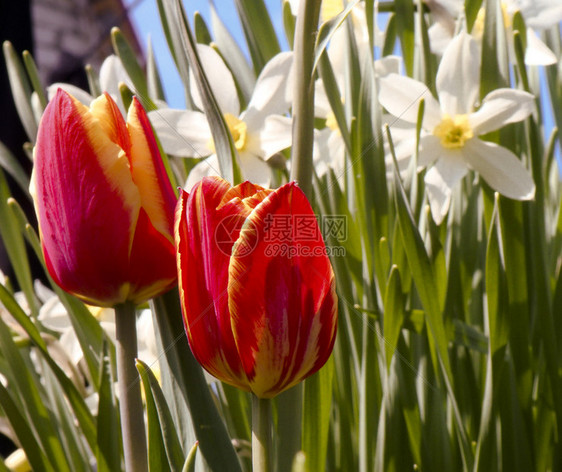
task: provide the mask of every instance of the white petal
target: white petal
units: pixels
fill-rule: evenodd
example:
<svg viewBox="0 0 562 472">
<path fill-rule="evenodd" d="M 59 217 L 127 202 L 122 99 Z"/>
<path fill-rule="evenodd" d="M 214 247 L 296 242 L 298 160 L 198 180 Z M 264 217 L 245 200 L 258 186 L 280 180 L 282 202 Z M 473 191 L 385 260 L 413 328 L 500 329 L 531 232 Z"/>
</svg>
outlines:
<svg viewBox="0 0 562 472">
<path fill-rule="evenodd" d="M 292 91 L 292 74 L 293 52 L 282 52 L 273 57 L 264 67 L 259 76 L 251 99 L 248 105 L 248 109 L 252 108 L 268 114 L 282 114 L 288 111 L 291 103 Z"/>
<path fill-rule="evenodd" d="M 212 136 L 206 119 L 203 113 L 193 111 L 172 109 L 159 109 L 148 113 L 151 122 L 153 126 L 165 152 L 169 154 L 178 156 L 201 157 L 208 156 L 212 151 L 210 144 L 212 141 Z"/>
<path fill-rule="evenodd" d="M 516 0 L 511 2 L 515 4 L 516 8 L 520 10 L 528 27 L 536 29 L 545 29 L 549 28 L 562 20 L 562 3 L 558 0 Z"/>
<path fill-rule="evenodd" d="M 332 111 L 324 85 L 322 79 L 319 79 L 315 81 L 314 115 L 316 117 L 325 119 Z"/>
<path fill-rule="evenodd" d="M 74 97 L 80 101 L 80 102 L 88 107 L 94 98 L 92 95 L 76 86 L 70 84 L 64 83 L 54 83 L 47 87 L 48 98 L 49 102 L 55 95 L 57 90 L 60 88 Z"/>
<path fill-rule="evenodd" d="M 264 187 L 269 187 L 271 180 L 271 171 L 269 165 L 255 155 L 248 153 L 240 153 L 241 167 L 243 178 Z"/>
<path fill-rule="evenodd" d="M 449 151 L 443 147 L 439 138 L 431 134 L 424 134 L 420 139 L 418 157 L 418 167 L 426 167 L 436 160 L 449 155 Z"/>
<path fill-rule="evenodd" d="M 437 224 L 441 224 L 449 209 L 452 193 L 452 189 L 462 177 L 466 174 L 468 170 L 459 152 L 450 152 L 446 157 L 439 159 L 433 167 L 427 171 L 424 179 L 428 195 L 431 211 L 433 218 Z"/>
<path fill-rule="evenodd" d="M 240 112 L 240 106 L 235 83 L 232 74 L 218 53 L 212 47 L 198 43 L 197 48 L 197 52 L 203 69 L 206 73 L 212 91 L 222 113 L 229 113 L 237 117 Z M 193 73 L 190 72 L 191 91 L 193 100 L 197 107 L 203 110 L 202 100 Z"/>
<path fill-rule="evenodd" d="M 436 54 L 442 55 L 446 48 L 449 44 L 454 34 L 454 21 L 449 22 L 438 22 L 434 24 L 428 28 L 428 33 L 430 44 L 430 48 L 433 53 Z"/>
<path fill-rule="evenodd" d="M 187 192 L 191 191 L 192 187 L 204 177 L 209 176 L 220 176 L 220 169 L 217 154 L 213 154 L 195 166 L 194 166 L 190 173 L 184 186 L 184 188 Z"/>
<path fill-rule="evenodd" d="M 527 28 L 527 47 L 525 53 L 525 64 L 530 65 L 549 65 L 557 63 L 557 57 L 540 38 L 536 35 L 532 29 Z"/>
<path fill-rule="evenodd" d="M 400 71 L 400 67 L 402 60 L 400 56 L 390 55 L 382 58 L 378 60 L 374 61 L 374 69 L 377 76 L 382 77 L 392 73 L 398 74 Z"/>
<path fill-rule="evenodd" d="M 390 74 L 379 79 L 379 102 L 393 115 L 402 120 L 416 124 L 420 99 L 424 99 L 425 104 L 423 124 L 424 128 L 432 130 L 441 120 L 441 113 L 438 103 L 425 84 L 410 78 L 394 74 Z"/>
<path fill-rule="evenodd" d="M 480 63 L 479 48 L 476 41 L 466 33 L 459 33 L 451 42 L 444 52 L 438 71 L 436 79 L 436 87 L 442 112 L 451 116 L 471 112 L 478 98 L 479 86 Z"/>
<path fill-rule="evenodd" d="M 274 115 L 266 117 L 265 125 L 259 133 L 259 146 L 260 150 L 258 154 L 264 159 L 266 159 L 274 154 L 291 146 L 292 142 L 292 119 L 281 115 Z"/>
<path fill-rule="evenodd" d="M 465 144 L 463 151 L 464 157 L 469 166 L 480 174 L 492 188 L 507 197 L 519 200 L 528 200 L 534 197 L 535 189 L 535 185 L 531 176 L 516 155 L 507 149 L 496 144 L 482 141 L 478 139 L 472 139 Z"/>
<path fill-rule="evenodd" d="M 105 59 L 100 69 L 99 80 L 102 92 L 107 92 L 113 96 L 120 97 L 119 86 L 120 81 L 124 83 L 134 92 L 135 88 L 118 56 L 112 54 Z"/>
<path fill-rule="evenodd" d="M 535 99 L 533 95 L 524 91 L 506 88 L 491 91 L 483 100 L 481 108 L 476 112 L 470 115 L 469 119 L 475 135 L 485 134 L 500 128 L 506 124 L 521 121 L 530 115 L 535 109 Z"/>
</svg>

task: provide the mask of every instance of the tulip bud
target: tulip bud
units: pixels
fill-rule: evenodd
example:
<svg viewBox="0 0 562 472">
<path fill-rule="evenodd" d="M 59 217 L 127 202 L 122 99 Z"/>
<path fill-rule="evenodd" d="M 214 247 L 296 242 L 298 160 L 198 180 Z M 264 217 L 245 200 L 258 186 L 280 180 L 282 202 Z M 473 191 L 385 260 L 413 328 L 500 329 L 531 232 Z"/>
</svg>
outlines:
<svg viewBox="0 0 562 472">
<path fill-rule="evenodd" d="M 180 296 L 187 335 L 193 354 L 208 372 L 223 381 L 253 393 L 259 398 L 271 398 L 301 381 L 318 370 L 327 361 L 334 344 L 337 320 L 337 300 L 334 274 L 312 209 L 303 192 L 292 182 L 274 191 L 247 182 L 232 188 L 225 180 L 215 177 L 203 179 L 189 194 L 183 191 L 176 209 L 175 232 Z M 299 234 L 294 224 L 297 218 L 307 219 L 307 237 Z"/>
<path fill-rule="evenodd" d="M 173 230 L 173 213 L 177 199 L 166 173 L 147 115 L 138 101 L 133 98 L 126 122 L 115 102 L 106 94 L 94 100 L 89 109 L 60 88 L 47 107 L 41 120 L 37 139 L 31 189 L 37 213 L 43 253 L 48 271 L 58 285 L 88 303 L 103 306 L 112 306 L 126 301 L 139 303 L 173 288 L 176 282 Z"/>
</svg>

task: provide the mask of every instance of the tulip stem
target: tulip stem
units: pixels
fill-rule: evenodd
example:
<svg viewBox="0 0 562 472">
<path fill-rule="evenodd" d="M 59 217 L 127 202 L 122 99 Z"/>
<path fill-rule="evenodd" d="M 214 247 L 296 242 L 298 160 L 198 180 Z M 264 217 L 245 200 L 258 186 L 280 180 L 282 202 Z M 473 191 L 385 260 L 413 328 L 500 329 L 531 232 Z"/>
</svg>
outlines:
<svg viewBox="0 0 562 472">
<path fill-rule="evenodd" d="M 296 21 L 294 53 L 294 73 L 295 79 L 293 89 L 293 138 L 291 160 L 292 164 L 291 171 L 291 180 L 296 180 L 303 191 L 310 200 L 312 196 L 312 187 L 313 165 L 312 153 L 313 149 L 314 107 L 314 80 L 313 76 L 314 50 L 320 11 L 321 0 L 307 0 L 300 3 Z"/>
<path fill-rule="evenodd" d="M 126 302 L 115 306 L 117 371 L 118 379 L 119 402 L 125 464 L 125 472 L 144 472 L 148 471 L 146 438 L 143 407 L 142 403 L 139 377 L 135 362 L 137 355 L 136 313 L 135 305 L 130 302 Z"/>
<path fill-rule="evenodd" d="M 271 431 L 272 427 L 271 420 L 271 399 L 262 399 L 252 394 L 252 460 L 253 472 L 270 472 L 270 460 L 272 437 Z"/>
</svg>

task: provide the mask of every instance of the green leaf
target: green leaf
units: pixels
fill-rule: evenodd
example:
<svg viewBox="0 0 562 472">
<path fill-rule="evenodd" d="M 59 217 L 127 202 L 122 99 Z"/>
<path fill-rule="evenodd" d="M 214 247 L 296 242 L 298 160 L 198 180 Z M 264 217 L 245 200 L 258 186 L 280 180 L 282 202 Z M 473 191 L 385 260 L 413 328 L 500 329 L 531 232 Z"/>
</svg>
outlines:
<svg viewBox="0 0 562 472">
<path fill-rule="evenodd" d="M 326 454 L 328 446 L 328 432 L 330 424 L 330 416 L 332 409 L 332 380 L 334 373 L 334 362 L 333 357 L 330 357 L 324 366 L 314 375 L 305 380 L 304 387 L 304 397 L 302 439 L 302 450 L 307 458 L 306 463 L 306 470 L 309 472 L 314 472 L 318 470 L 324 470 L 326 466 Z"/>
<path fill-rule="evenodd" d="M 196 42 L 200 44 L 210 45 L 212 41 L 212 37 L 204 19 L 200 13 L 196 11 L 194 14 L 194 29 Z"/>
<path fill-rule="evenodd" d="M 389 277 L 384 298 L 384 319 L 383 325 L 384 329 L 383 333 L 384 335 L 385 353 L 387 370 L 389 370 L 396 347 L 404 319 L 404 311 L 405 303 L 400 277 L 400 273 L 397 266 L 393 264 Z"/>
<path fill-rule="evenodd" d="M 184 463 L 184 455 L 171 415 L 170 410 L 158 382 L 156 378 L 148 366 L 137 358 L 137 369 L 140 375 L 143 386 L 147 408 L 148 422 L 148 435 L 150 470 L 160 471 L 161 470 L 170 470 L 180 472 Z"/>
<path fill-rule="evenodd" d="M 0 317 L 0 349 L 10 366 L 12 373 L 13 386 L 25 409 L 25 414 L 31 419 L 39 441 L 50 461 L 61 472 L 71 472 L 63 449 L 51 414 L 44 403 L 44 399 L 40 391 L 40 386 L 35 381 L 15 343 L 8 328 Z"/>
<path fill-rule="evenodd" d="M 30 141 L 35 143 L 38 128 L 33 111 L 31 103 L 31 97 L 32 89 L 22 64 L 11 42 L 4 40 L 3 47 L 3 51 L 7 69 L 10 86 L 18 114 Z"/>
<path fill-rule="evenodd" d="M 182 472 L 195 472 L 196 460 L 196 456 L 198 448 L 198 443 L 196 442 L 191 449 L 185 461 L 184 466 L 182 469 Z"/>
<path fill-rule="evenodd" d="M 315 51 L 315 57 L 313 65 L 313 71 L 315 71 L 321 57 L 324 53 L 330 41 L 335 33 L 341 26 L 353 8 L 360 0 L 351 0 L 337 16 L 325 22 L 320 26 L 316 40 Z"/>
<path fill-rule="evenodd" d="M 192 417 L 192 421 L 202 455 L 212 470 L 228 472 L 241 472 L 241 467 L 224 424 L 217 411 L 201 368 L 191 352 L 184 329 L 177 290 L 173 290 L 154 300 L 153 304 L 162 345 L 166 346 L 165 358 L 160 361 L 168 364 L 169 369 L 181 391 Z"/>
<path fill-rule="evenodd" d="M 287 0 L 283 0 L 282 12 L 283 18 L 283 24 L 286 37 L 290 50 L 294 49 L 295 23 L 295 18 L 292 12 L 290 2 Z"/>
<path fill-rule="evenodd" d="M 217 13 L 213 3 L 211 2 L 210 7 L 211 17 L 211 21 L 215 37 L 216 44 L 229 68 L 232 72 L 233 76 L 241 91 L 245 102 L 248 103 L 252 95 L 255 85 L 256 79 L 253 71 L 248 63 L 244 54 L 237 42 L 232 36 L 222 21 Z"/>
<path fill-rule="evenodd" d="M 4 286 L 0 285 L 0 300 L 4 306 L 15 320 L 25 330 L 27 334 L 38 349 L 40 353 L 49 366 L 56 377 L 72 409 L 84 436 L 91 448 L 95 447 L 95 430 L 92 416 L 84 401 L 83 397 L 76 387 L 50 355 L 46 345 L 37 327 L 17 303 L 13 297 Z"/>
<path fill-rule="evenodd" d="M 4 385 L 0 381 L 0 403 L 4 412 L 10 423 L 12 428 L 25 452 L 33 471 L 38 472 L 55 472 L 56 470 L 48 459 L 39 443 L 38 443 L 28 422 L 29 417 L 24 416 L 12 399 L 10 394 Z"/>
<path fill-rule="evenodd" d="M 395 0 L 395 7 L 397 34 L 400 40 L 401 46 L 401 50 L 407 75 L 412 77 L 414 72 L 414 53 L 415 49 L 414 14 L 414 6 L 412 0 Z"/>
<path fill-rule="evenodd" d="M 254 68 L 255 75 L 258 76 L 265 65 L 270 59 L 281 51 L 277 37 L 270 16 L 263 0 L 236 0 L 235 2 L 245 38 L 248 45 Z"/>
<path fill-rule="evenodd" d="M 30 198 L 29 189 L 30 180 L 26 172 L 20 163 L 7 147 L 0 142 L 0 166 L 4 168 L 11 176 L 13 178 L 23 191 L 23 194 L 28 198 Z"/>
<path fill-rule="evenodd" d="M 395 189 L 395 206 L 404 247 L 411 273 L 425 311 L 430 335 L 429 339 L 437 349 L 439 364 L 443 373 L 443 377 L 455 419 L 455 425 L 460 444 L 463 461 L 466 468 L 471 468 L 473 463 L 473 456 L 469 440 L 455 396 L 452 383 L 453 378 L 448 350 L 448 342 L 442 318 L 442 308 L 438 299 L 435 294 L 439 293 L 434 268 L 431 263 L 420 234 L 415 224 L 400 177 L 397 165 L 395 161 L 394 175 Z"/>
<path fill-rule="evenodd" d="M 96 443 L 96 450 L 97 468 L 98 472 L 110 472 L 122 469 L 122 439 L 121 426 L 119 416 L 119 407 L 113 389 L 114 380 L 111 371 L 111 366 L 108 355 L 107 345 L 104 345 L 104 349 L 101 354 L 100 369 L 100 375 L 98 395 L 99 395 L 96 434 L 97 438 Z"/>
<path fill-rule="evenodd" d="M 28 75 L 31 82 L 31 86 L 38 96 L 40 105 L 43 111 L 47 104 L 47 99 L 45 95 L 43 86 L 40 79 L 38 70 L 34 60 L 32 56 L 28 51 L 24 51 L 22 55 L 25 67 Z"/>
<path fill-rule="evenodd" d="M 31 271 L 24 240 L 19 227 L 17 218 L 8 204 L 8 199 L 11 197 L 9 187 L 3 171 L 0 168 L 0 222 L 0 237 L 15 273 L 16 280 L 24 293 L 34 316 L 38 316 L 38 308 L 34 293 Z"/>
<path fill-rule="evenodd" d="M 326 458 L 328 443 L 328 436 L 332 406 L 332 391 L 334 368 L 333 357 L 330 357 L 326 364 L 314 375 L 305 380 L 304 387 L 303 424 L 302 435 L 302 450 L 306 457 L 306 471 L 311 472 L 325 470 L 326 464 Z"/>
<path fill-rule="evenodd" d="M 165 100 L 165 95 L 162 84 L 160 75 L 158 69 L 152 45 L 152 42 L 149 37 L 147 47 L 147 88 L 149 96 L 153 101 L 158 100 Z"/>
<path fill-rule="evenodd" d="M 135 88 L 134 92 L 138 97 L 145 109 L 150 110 L 157 108 L 149 97 L 147 82 L 143 71 L 137 59 L 137 56 L 124 35 L 119 28 L 115 27 L 111 30 L 111 38 L 114 50 L 119 57 L 125 69 Z"/>
</svg>

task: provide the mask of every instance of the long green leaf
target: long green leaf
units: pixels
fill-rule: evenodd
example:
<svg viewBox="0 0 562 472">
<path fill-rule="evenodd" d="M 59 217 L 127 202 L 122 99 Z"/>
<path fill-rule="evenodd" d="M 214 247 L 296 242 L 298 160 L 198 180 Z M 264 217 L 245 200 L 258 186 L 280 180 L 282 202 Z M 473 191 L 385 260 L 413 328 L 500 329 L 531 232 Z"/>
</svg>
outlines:
<svg viewBox="0 0 562 472">
<path fill-rule="evenodd" d="M 255 74 L 257 77 L 265 65 L 269 60 L 281 50 L 279 44 L 270 16 L 263 0 L 236 0 L 236 6 L 242 25 L 244 35 L 246 39 L 254 67 Z"/>
<path fill-rule="evenodd" d="M 142 360 L 137 360 L 137 368 L 139 372 L 143 386 L 146 401 L 148 420 L 149 458 L 151 470 L 170 470 L 180 472 L 184 463 L 184 455 L 171 415 L 170 410 L 157 380 L 149 367 Z M 159 461 L 163 465 L 163 469 L 158 465 Z M 152 451 L 155 451 L 155 456 L 152 455 Z"/>
<path fill-rule="evenodd" d="M 50 462 L 35 437 L 26 417 L 20 412 L 18 407 L 13 400 L 9 392 L 0 381 L 0 403 L 16 435 L 26 454 L 26 456 L 32 468 L 36 472 L 55 472 L 56 470 Z"/>
<path fill-rule="evenodd" d="M 3 51 L 13 98 L 15 103 L 18 114 L 30 141 L 34 143 L 36 138 L 38 126 L 33 111 L 31 103 L 31 97 L 32 89 L 22 64 L 11 42 L 4 40 L 3 47 Z"/>
<path fill-rule="evenodd" d="M 154 300 L 154 307 L 158 329 L 162 344 L 165 348 L 165 358 L 161 362 L 166 362 L 190 410 L 193 425 L 199 444 L 200 451 L 212 470 L 228 472 L 241 472 L 241 467 L 223 422 L 219 415 L 210 393 L 207 383 L 201 368 L 191 353 L 184 330 L 179 302 L 179 296 L 175 289 Z"/>
<path fill-rule="evenodd" d="M 302 449 L 306 457 L 306 471 L 311 472 L 325 470 L 326 464 L 326 457 L 328 442 L 328 434 L 332 402 L 332 391 L 334 367 L 332 356 L 321 370 L 316 374 L 305 380 L 304 389 L 303 423 L 302 440 Z"/>
<path fill-rule="evenodd" d="M 97 468 L 98 472 L 110 472 L 122 469 L 122 442 L 121 427 L 119 417 L 119 409 L 113 388 L 114 381 L 111 371 L 111 367 L 106 346 L 101 355 L 100 372 L 98 409 L 96 431 L 97 435 L 96 450 Z"/>
</svg>

